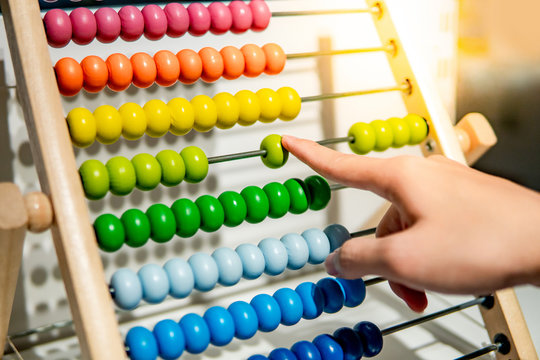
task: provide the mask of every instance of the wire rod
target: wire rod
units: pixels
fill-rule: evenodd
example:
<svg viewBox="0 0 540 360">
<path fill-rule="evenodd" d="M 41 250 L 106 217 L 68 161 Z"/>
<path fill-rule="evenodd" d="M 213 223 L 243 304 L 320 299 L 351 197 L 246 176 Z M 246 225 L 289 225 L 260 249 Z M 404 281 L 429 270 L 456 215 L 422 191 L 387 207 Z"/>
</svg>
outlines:
<svg viewBox="0 0 540 360">
<path fill-rule="evenodd" d="M 365 95 L 379 93 L 396 91 L 409 92 L 411 91 L 411 87 L 410 83 L 406 81 L 402 84 L 389 87 L 374 89 L 355 91 L 336 93 L 323 94 L 311 96 L 301 97 L 301 102 L 307 102 L 324 100 L 355 96 Z"/>
<path fill-rule="evenodd" d="M 291 11 L 276 11 L 272 12 L 272 17 L 278 17 L 301 16 L 326 15 L 354 14 L 367 13 L 374 14 L 378 14 L 380 10 L 377 6 L 372 8 L 350 9 L 340 9 L 318 10 Z"/>
<path fill-rule="evenodd" d="M 287 54 L 286 57 L 288 60 L 293 59 L 312 58 L 310 57 L 328 56 L 341 55 L 374 52 L 395 52 L 395 44 L 391 43 L 385 46 L 373 47 L 351 49 L 339 50 L 335 50 L 319 51 L 309 52 L 295 53 Z"/>
<path fill-rule="evenodd" d="M 243 159 L 261 156 L 266 156 L 267 152 L 266 150 L 253 150 L 255 151 L 250 151 L 230 154 L 218 156 L 209 157 L 208 159 L 208 163 L 211 164 L 230 161 L 234 160 Z"/>
<path fill-rule="evenodd" d="M 376 233 L 376 228 L 374 227 L 375 228 L 371 228 L 355 232 L 351 233 L 351 238 L 361 237 L 364 236 L 371 235 Z"/>
<path fill-rule="evenodd" d="M 469 360 L 474 359 L 491 352 L 498 351 L 501 345 L 502 344 L 491 344 L 489 345 L 484 347 L 476 350 L 470 353 L 457 358 L 454 360 Z"/>
</svg>

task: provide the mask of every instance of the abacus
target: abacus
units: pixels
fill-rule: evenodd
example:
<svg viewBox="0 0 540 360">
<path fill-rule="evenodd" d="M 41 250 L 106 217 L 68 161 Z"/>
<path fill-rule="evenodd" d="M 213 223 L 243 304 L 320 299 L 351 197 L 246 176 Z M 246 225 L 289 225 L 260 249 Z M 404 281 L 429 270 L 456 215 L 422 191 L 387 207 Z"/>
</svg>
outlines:
<svg viewBox="0 0 540 360">
<path fill-rule="evenodd" d="M 0 345 L 4 346 L 26 229 L 36 232 L 51 228 L 83 359 L 155 359 L 172 359 L 228 345 L 233 339 L 248 340 L 258 332 L 284 331 L 284 327 L 363 304 L 367 293 L 384 279 L 346 280 L 327 277 L 316 271 L 327 255 L 350 238 L 374 233 L 366 221 L 349 229 L 338 224 L 333 193 L 344 188 L 315 175 L 280 177 L 275 174 L 287 168 L 288 154 L 281 147 L 280 135 L 298 124 L 309 103 L 321 102 L 321 108 L 309 111 L 321 113 L 325 122 L 317 135 L 323 145 L 346 143 L 352 152 L 360 155 L 417 144 L 425 155 L 439 153 L 463 163 L 474 163 L 496 140 L 485 119 L 477 113 L 466 116 L 455 128 L 424 69 L 397 34 L 385 1 L 369 0 L 350 9 L 271 11 L 275 3 L 262 0 L 160 5 L 78 8 L 69 13 L 57 7 L 42 14 L 35 0 L 0 0 L 17 80 L 17 87 L 43 192 L 28 194 L 24 199 L 14 184 L 3 184 L 0 189 L 1 251 L 2 287 L 8 290 L 0 296 Z M 359 318 L 328 334 L 315 329 L 314 336 L 278 345 L 272 352 L 265 347 L 240 355 L 253 359 L 354 359 L 377 356 L 383 348 L 383 337 L 432 319 L 479 305 L 489 334 L 489 344 L 462 357 L 471 358 L 495 351 L 498 358 L 537 359 L 536 354 L 513 290 L 505 290 L 385 328 Z M 352 16 L 374 25 L 380 42 L 371 46 L 335 50 L 329 38 L 321 37 L 317 50 L 285 51 L 280 44 L 268 41 L 262 47 L 243 40 L 271 32 L 273 20 L 323 15 Z M 166 256 L 163 266 L 148 263 L 135 270 L 123 266 L 106 278 L 101 257 L 145 247 L 159 248 L 192 239 L 202 233 L 218 234 L 230 227 L 235 237 L 248 225 L 261 241 L 243 240 L 234 248 L 227 242 L 187 256 Z M 331 61 L 335 56 L 381 54 L 390 67 L 390 80 L 386 86 L 334 91 Z M 382 120 L 361 121 L 348 114 L 345 128 L 340 129 L 335 122 L 334 99 L 392 93 L 405 107 Z M 320 93 L 306 93 L 295 89 L 295 82 L 285 83 L 278 79 L 296 59 L 317 59 Z M 223 296 L 268 281 L 285 272 L 290 284 L 271 293 L 256 288 L 254 296 L 209 307 L 204 295 L 218 292 Z M 241 173 L 261 173 L 257 182 L 233 182 L 218 195 L 209 185 L 214 167 L 221 170 L 228 166 Z M 250 81 L 251 90 L 222 91 L 211 97 L 204 93 L 226 81 L 228 85 Z M 225 151 L 218 147 L 210 150 L 213 138 L 242 132 Z M 190 299 L 199 308 L 183 315 L 169 304 Z M 167 317 L 143 314 L 168 298 L 183 299 L 165 301 Z M 169 49 L 138 48 L 142 35 L 152 44 L 171 41 Z M 142 199 L 148 194 L 153 205 L 124 206 L 128 195 Z M 319 225 L 302 228 L 293 220 L 309 213 Z M 174 200 L 163 204 L 152 196 L 168 186 Z M 121 311 L 122 333 L 113 308 L 140 311 L 133 319 Z M 240 37 L 240 46 L 223 45 L 220 36 Z M 144 141 L 151 150 L 164 142 L 159 151 L 138 151 L 136 143 Z M 48 46 L 62 48 L 53 66 Z M 292 231 L 281 231 L 281 218 L 290 219 Z M 188 38 L 197 38 L 198 51 L 184 45 Z M 248 167 L 237 165 L 253 157 L 262 158 Z M 78 60 L 80 53 L 62 53 L 89 48 L 91 52 Z M 126 52 L 110 48 L 120 38 Z M 271 130 L 259 138 L 250 128 Z M 184 187 L 194 190 L 187 196 L 176 189 Z M 296 274 L 311 276 L 311 281 L 300 281 Z M 102 211 L 107 200 L 115 211 Z M 260 236 L 267 230 L 280 238 Z M 116 152 L 135 152 L 131 159 Z M 326 218 L 319 211 L 331 207 Z M 94 158 L 101 148 L 106 156 Z M 91 219 L 85 197 L 95 216 Z M 93 51 L 102 47 L 105 57 Z M 196 143 L 186 147 L 183 138 Z M 254 148 L 246 145 L 256 137 Z"/>
</svg>

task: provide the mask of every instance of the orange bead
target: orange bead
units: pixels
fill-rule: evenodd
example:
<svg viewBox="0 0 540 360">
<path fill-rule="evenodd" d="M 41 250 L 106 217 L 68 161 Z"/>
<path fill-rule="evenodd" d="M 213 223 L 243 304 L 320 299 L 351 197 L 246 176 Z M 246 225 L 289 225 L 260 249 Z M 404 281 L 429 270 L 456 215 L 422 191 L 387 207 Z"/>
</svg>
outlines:
<svg viewBox="0 0 540 360">
<path fill-rule="evenodd" d="M 223 74 L 224 68 L 224 64 L 223 59 L 221 55 L 216 49 L 209 47 L 205 47 L 199 51 L 199 55 L 201 59 L 203 68 L 201 78 L 206 82 L 213 82 L 219 79 Z"/>
<path fill-rule="evenodd" d="M 245 65 L 245 60 L 242 52 L 238 48 L 231 46 L 227 46 L 221 50 L 220 53 L 223 59 L 224 66 L 223 77 L 229 80 L 236 79 L 244 73 Z"/>
<path fill-rule="evenodd" d="M 264 71 L 266 67 L 266 60 L 264 51 L 258 46 L 253 44 L 247 44 L 242 47 L 241 50 L 244 56 L 245 64 L 244 75 L 248 77 L 256 77 L 260 75 Z"/>
<path fill-rule="evenodd" d="M 164 86 L 170 86 L 177 82 L 180 74 L 180 64 L 178 59 L 175 54 L 167 50 L 162 50 L 157 52 L 154 56 L 154 60 L 156 65 L 157 71 L 157 76 L 156 81 L 159 85 Z"/>
<path fill-rule="evenodd" d="M 81 62 L 81 66 L 83 73 L 83 87 L 89 92 L 95 93 L 100 91 L 107 85 L 108 79 L 108 71 L 107 64 L 98 56 L 91 55 L 84 58 Z"/>
<path fill-rule="evenodd" d="M 266 67 L 264 72 L 269 75 L 275 75 L 280 73 L 283 69 L 285 65 L 286 60 L 286 56 L 282 48 L 278 45 L 274 43 L 268 43 L 263 46 L 263 50 L 265 54 L 266 60 Z"/>
<path fill-rule="evenodd" d="M 145 53 L 140 52 L 135 54 L 131 57 L 131 62 L 133 69 L 133 84 L 140 88 L 146 88 L 150 86 L 155 82 L 157 74 L 157 70 L 156 65 L 152 57 Z"/>
<path fill-rule="evenodd" d="M 184 49 L 177 53 L 177 57 L 179 61 L 181 69 L 179 79 L 182 82 L 186 84 L 190 84 L 195 82 L 201 77 L 203 68 L 202 61 L 198 53 L 192 50 L 188 49 Z"/>
<path fill-rule="evenodd" d="M 81 66 L 76 60 L 66 57 L 61 59 L 56 63 L 54 68 L 55 70 L 58 86 L 60 93 L 65 96 L 71 96 L 75 95 L 82 89 L 83 85 L 83 71 Z"/>
<path fill-rule="evenodd" d="M 116 53 L 109 56 L 106 61 L 109 73 L 108 86 L 111 90 L 118 91 L 122 91 L 128 88 L 131 84 L 133 77 L 133 70 L 132 65 L 129 59 L 123 54 Z"/>
</svg>

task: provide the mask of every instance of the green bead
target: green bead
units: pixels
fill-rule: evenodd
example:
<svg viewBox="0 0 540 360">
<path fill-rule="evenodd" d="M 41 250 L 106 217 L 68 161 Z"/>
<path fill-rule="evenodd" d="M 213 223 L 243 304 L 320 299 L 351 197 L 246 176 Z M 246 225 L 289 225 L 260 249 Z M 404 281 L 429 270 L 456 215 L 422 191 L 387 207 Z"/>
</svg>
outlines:
<svg viewBox="0 0 540 360">
<path fill-rule="evenodd" d="M 122 224 L 123 224 L 126 236 L 125 242 L 128 246 L 136 248 L 144 245 L 149 240 L 151 233 L 150 221 L 149 220 L 145 213 L 138 209 L 130 209 L 125 211 L 121 217 Z"/>
<path fill-rule="evenodd" d="M 165 205 L 161 204 L 154 204 L 147 209 L 146 214 L 148 218 L 150 224 L 151 234 L 150 236 L 152 240 L 159 243 L 163 243 L 168 241 L 172 239 L 176 231 L 176 224 L 175 217 L 171 209 Z"/>
<path fill-rule="evenodd" d="M 408 144 L 410 140 L 410 129 L 407 123 L 404 119 L 394 117 L 387 120 L 387 123 L 391 125 L 393 137 L 393 142 L 392 147 L 399 148 L 403 146 Z"/>
<path fill-rule="evenodd" d="M 373 150 L 375 146 L 376 142 L 376 136 L 374 128 L 370 124 L 359 122 L 351 126 L 348 133 L 348 137 L 354 137 L 353 141 L 349 142 L 349 146 L 354 153 L 362 155 L 366 154 Z"/>
<path fill-rule="evenodd" d="M 385 121 L 381 120 L 373 120 L 370 124 L 373 129 L 374 129 L 376 138 L 375 146 L 374 151 L 384 151 L 388 149 L 393 143 L 393 137 L 391 125 Z"/>
<path fill-rule="evenodd" d="M 192 201 L 188 199 L 180 199 L 175 201 L 171 207 L 173 213 L 176 221 L 176 233 L 177 235 L 185 238 L 193 236 L 199 229 L 201 224 L 201 217 L 199 209 L 196 204 Z"/>
<path fill-rule="evenodd" d="M 241 191 L 241 194 L 244 199 L 246 203 L 247 208 L 247 212 L 246 221 L 253 224 L 259 223 L 267 217 L 269 213 L 269 201 L 267 196 L 265 192 L 260 188 L 256 186 L 248 186 Z"/>
<path fill-rule="evenodd" d="M 224 224 L 228 227 L 235 227 L 239 225 L 246 219 L 247 213 L 247 207 L 246 203 L 244 199 L 239 193 L 232 191 L 226 191 L 219 196 L 218 199 L 223 207 L 225 216 L 224 220 Z"/>
<path fill-rule="evenodd" d="M 273 182 L 264 186 L 263 189 L 267 196 L 269 201 L 269 211 L 268 216 L 275 219 L 283 217 L 289 210 L 291 202 L 290 196 L 288 191 L 286 187 L 282 184 L 277 182 Z"/>
<path fill-rule="evenodd" d="M 224 210 L 219 200 L 212 196 L 208 195 L 203 195 L 198 198 L 195 203 L 199 209 L 200 213 L 201 223 L 200 227 L 203 231 L 208 232 L 212 232 L 216 231 L 224 224 L 225 216 Z"/>
<path fill-rule="evenodd" d="M 94 221 L 94 228 L 98 244 L 101 249 L 108 252 L 113 252 L 119 250 L 123 245 L 125 238 L 125 231 L 122 222 L 115 216 L 111 214 L 102 214 Z"/>
<path fill-rule="evenodd" d="M 410 131 L 410 138 L 409 145 L 414 145 L 419 144 L 424 141 L 428 134 L 429 129 L 427 123 L 425 119 L 418 115 L 412 114 L 408 114 L 404 119 L 407 123 L 409 127 Z"/>
<path fill-rule="evenodd" d="M 136 179 L 135 170 L 130 160 L 121 156 L 116 156 L 109 160 L 106 165 L 109 174 L 110 184 L 110 190 L 114 195 L 123 196 L 129 194 L 134 188 L 136 184 Z"/>
<path fill-rule="evenodd" d="M 181 183 L 184 178 L 185 174 L 185 167 L 184 162 L 182 158 L 179 153 L 172 150 L 162 150 L 156 155 L 156 159 L 159 163 L 161 167 L 162 174 L 161 175 L 161 183 L 166 186 L 175 186 Z"/>
<path fill-rule="evenodd" d="M 276 169 L 281 167 L 287 162 L 289 153 L 286 149 L 284 149 L 281 142 L 282 138 L 280 135 L 272 134 L 265 137 L 261 143 L 260 148 L 262 150 L 266 150 L 267 154 L 261 157 L 264 164 L 269 168 Z"/>
<path fill-rule="evenodd" d="M 88 160 L 83 163 L 79 169 L 79 172 L 86 197 L 92 200 L 97 200 L 103 198 L 109 190 L 110 181 L 109 180 L 109 175 L 106 166 L 98 160 Z"/>
<path fill-rule="evenodd" d="M 307 177 L 304 181 L 308 188 L 310 193 L 311 201 L 309 207 L 310 209 L 315 211 L 323 209 L 327 206 L 331 198 L 331 190 L 329 185 L 327 181 L 322 177 L 317 175 Z"/>
<path fill-rule="evenodd" d="M 158 186 L 160 182 L 161 178 L 161 167 L 159 163 L 154 156 L 146 153 L 142 153 L 133 157 L 131 161 L 134 167 L 136 175 L 136 186 L 138 189 L 146 191 L 151 190 Z"/>
<path fill-rule="evenodd" d="M 298 179 L 288 179 L 284 184 L 290 196 L 290 205 L 289 212 L 296 214 L 301 214 L 305 212 L 309 207 L 310 202 L 309 195 L 309 191 L 307 187 L 303 181 Z"/>
<path fill-rule="evenodd" d="M 194 146 L 190 146 L 183 149 L 180 153 L 185 165 L 185 181 L 191 183 L 197 183 L 203 180 L 207 176 L 208 172 L 208 161 L 207 157 L 203 151 L 199 148 Z"/>
</svg>

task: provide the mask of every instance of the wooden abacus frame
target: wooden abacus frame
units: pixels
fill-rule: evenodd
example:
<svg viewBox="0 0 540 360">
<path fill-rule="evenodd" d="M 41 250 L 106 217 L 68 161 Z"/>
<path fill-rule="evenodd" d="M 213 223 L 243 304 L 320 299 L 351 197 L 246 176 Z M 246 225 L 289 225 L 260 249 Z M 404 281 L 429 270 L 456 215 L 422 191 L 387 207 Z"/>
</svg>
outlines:
<svg viewBox="0 0 540 360">
<path fill-rule="evenodd" d="M 126 356 L 109 292 L 104 280 L 104 273 L 77 168 L 51 61 L 38 3 L 36 0 L 0 0 L 16 77 L 19 100 L 23 109 L 33 155 L 43 192 L 49 196 L 56 221 L 52 224 L 52 232 L 59 263 L 83 357 L 90 359 L 120 359 Z M 382 44 L 393 44 L 395 51 L 387 54 L 389 63 L 398 84 L 405 82 L 410 91 L 402 94 L 407 111 L 426 116 L 430 129 L 429 137 L 422 146 L 425 155 L 439 153 L 462 163 L 472 163 L 494 144 L 496 139 L 485 119 L 479 114 L 467 115 L 454 130 L 451 120 L 420 62 L 415 60 L 400 41 L 386 4 L 381 0 L 366 0 L 369 7 L 375 9 L 373 16 Z M 22 245 L 28 223 L 28 215 L 21 196 L 16 187 L 8 184 L 0 186 L 0 286 L 4 291 L 0 295 L 0 350 L 4 345 L 22 253 Z M 538 359 L 516 297 L 512 288 L 495 293 L 495 306 L 489 310 L 483 309 L 482 313 L 491 341 L 498 334 L 503 334 L 510 340 L 510 351 L 507 355 L 497 354 L 498 359 Z"/>
</svg>

